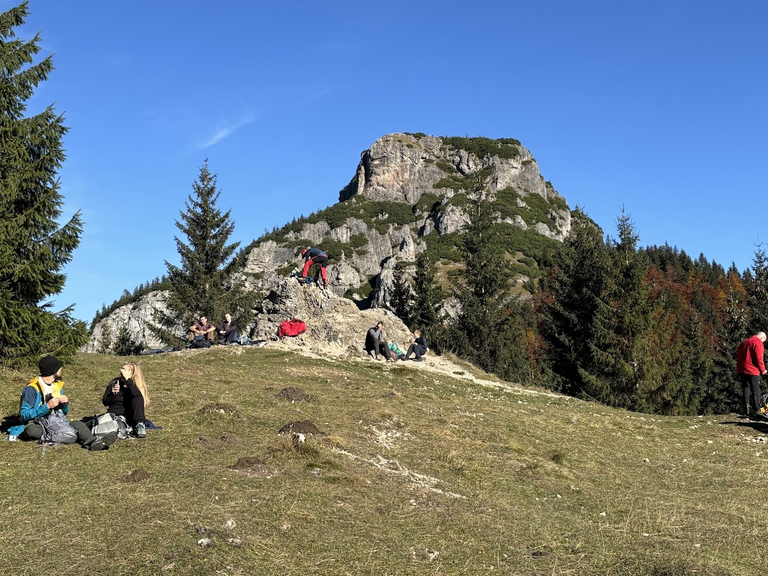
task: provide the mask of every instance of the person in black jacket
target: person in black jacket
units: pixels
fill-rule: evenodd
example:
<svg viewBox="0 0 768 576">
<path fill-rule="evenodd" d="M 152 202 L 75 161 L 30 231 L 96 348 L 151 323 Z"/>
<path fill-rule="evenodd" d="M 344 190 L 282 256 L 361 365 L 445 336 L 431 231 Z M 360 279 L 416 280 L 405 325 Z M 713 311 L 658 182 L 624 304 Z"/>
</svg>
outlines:
<svg viewBox="0 0 768 576">
<path fill-rule="evenodd" d="M 387 343 L 384 339 L 384 321 L 379 321 L 376 326 L 370 328 L 367 332 L 365 342 L 365 351 L 375 359 L 379 359 L 379 354 L 381 354 L 385 360 L 389 357 L 389 349 Z"/>
<path fill-rule="evenodd" d="M 422 362 L 422 356 L 425 355 L 428 349 L 426 339 L 422 335 L 421 331 L 417 329 L 414 332 L 414 341 L 409 347 L 403 360 L 409 360 L 411 355 L 411 354 L 415 354 L 415 361 Z"/>
<path fill-rule="evenodd" d="M 129 426 L 133 427 L 136 438 L 146 438 L 145 409 L 149 404 L 149 399 L 143 373 L 139 365 L 134 363 L 125 363 L 120 370 L 120 376 L 110 381 L 106 388 L 101 402 L 107 407 L 107 411 L 117 416 L 123 416 Z"/>
<path fill-rule="evenodd" d="M 219 340 L 218 340 L 220 344 L 230 344 L 237 343 L 239 337 L 237 324 L 232 319 L 231 315 L 228 312 L 225 316 L 225 322 L 218 328 Z"/>
</svg>

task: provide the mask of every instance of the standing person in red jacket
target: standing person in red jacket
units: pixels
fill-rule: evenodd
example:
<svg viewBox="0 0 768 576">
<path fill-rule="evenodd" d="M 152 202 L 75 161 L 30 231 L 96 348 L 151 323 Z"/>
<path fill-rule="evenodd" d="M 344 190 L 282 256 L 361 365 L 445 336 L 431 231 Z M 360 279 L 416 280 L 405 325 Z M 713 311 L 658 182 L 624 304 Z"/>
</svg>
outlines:
<svg viewBox="0 0 768 576">
<path fill-rule="evenodd" d="M 736 369 L 743 388 L 745 411 L 746 416 L 758 415 L 761 406 L 760 377 L 766 374 L 764 362 L 764 343 L 766 339 L 766 332 L 758 332 L 757 334 L 743 341 L 740 345 L 737 352 L 737 364 Z M 750 405 L 754 403 L 754 411 Z"/>
</svg>

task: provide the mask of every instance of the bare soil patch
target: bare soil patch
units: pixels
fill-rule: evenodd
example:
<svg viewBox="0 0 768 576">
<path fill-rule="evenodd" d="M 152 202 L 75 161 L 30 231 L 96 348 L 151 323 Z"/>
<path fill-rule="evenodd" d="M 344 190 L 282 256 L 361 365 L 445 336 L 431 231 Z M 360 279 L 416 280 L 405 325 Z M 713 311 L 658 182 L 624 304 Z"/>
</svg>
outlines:
<svg viewBox="0 0 768 576">
<path fill-rule="evenodd" d="M 324 434 L 309 420 L 302 421 L 297 421 L 287 424 L 281 428 L 277 433 L 281 434 L 297 433 L 302 434 Z"/>
<path fill-rule="evenodd" d="M 288 387 L 284 388 L 277 394 L 275 396 L 282 399 L 289 400 L 293 402 L 300 402 L 308 400 L 308 395 L 302 388 L 293 386 Z"/>
<path fill-rule="evenodd" d="M 246 475 L 250 477 L 267 478 L 274 476 L 277 471 L 258 458 L 256 457 L 242 457 L 233 465 L 227 468 Z"/>
</svg>

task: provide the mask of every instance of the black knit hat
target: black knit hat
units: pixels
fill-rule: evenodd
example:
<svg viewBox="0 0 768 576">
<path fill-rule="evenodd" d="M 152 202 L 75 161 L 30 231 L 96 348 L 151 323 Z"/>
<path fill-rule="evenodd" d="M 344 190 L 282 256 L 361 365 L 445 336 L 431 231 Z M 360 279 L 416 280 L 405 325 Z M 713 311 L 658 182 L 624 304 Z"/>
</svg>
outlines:
<svg viewBox="0 0 768 576">
<path fill-rule="evenodd" d="M 63 363 L 54 357 L 49 355 L 44 357 L 40 360 L 39 365 L 40 376 L 46 377 L 51 376 L 57 373 L 59 369 L 63 367 Z"/>
</svg>

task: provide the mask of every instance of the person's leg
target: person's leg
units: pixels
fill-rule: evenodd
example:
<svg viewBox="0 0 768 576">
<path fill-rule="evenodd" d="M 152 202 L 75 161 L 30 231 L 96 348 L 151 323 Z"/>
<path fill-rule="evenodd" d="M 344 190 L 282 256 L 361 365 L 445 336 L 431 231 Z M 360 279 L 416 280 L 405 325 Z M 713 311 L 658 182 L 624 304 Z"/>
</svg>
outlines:
<svg viewBox="0 0 768 576">
<path fill-rule="evenodd" d="M 42 426 L 34 422 L 29 422 L 25 427 L 21 434 L 19 436 L 20 439 L 24 441 L 36 441 L 42 439 L 43 430 Z"/>
<path fill-rule="evenodd" d="M 90 429 L 85 422 L 81 421 L 71 421 L 70 424 L 77 432 L 78 438 L 78 442 L 87 447 L 96 440 L 96 436 L 94 436 Z"/>
<path fill-rule="evenodd" d="M 84 447 L 92 451 L 98 451 L 108 449 L 118 438 L 117 432 L 110 432 L 102 437 L 98 438 L 94 436 L 87 424 L 81 421 L 71 421 L 70 424 L 77 432 L 78 436 L 78 442 Z"/>
<path fill-rule="evenodd" d="M 415 346 L 414 344 L 411 344 L 408 349 L 405 355 L 405 359 L 407 360 L 410 359 L 411 354 L 415 353 L 414 352 Z"/>
<path fill-rule="evenodd" d="M 233 330 L 227 335 L 226 340 L 226 344 L 230 344 L 235 343 L 239 341 L 239 335 L 237 330 Z"/>
<path fill-rule="evenodd" d="M 417 361 L 421 361 L 422 356 L 426 351 L 424 347 L 419 345 L 415 344 L 411 346 L 414 348 L 414 353 Z"/>
<path fill-rule="evenodd" d="M 306 278 L 310 268 L 312 264 L 312 259 L 309 259 L 305 261 L 302 272 L 302 278 Z"/>
<path fill-rule="evenodd" d="M 752 396 L 753 401 L 756 415 L 759 413 L 761 406 L 760 376 L 751 376 L 750 381 Z"/>
</svg>

